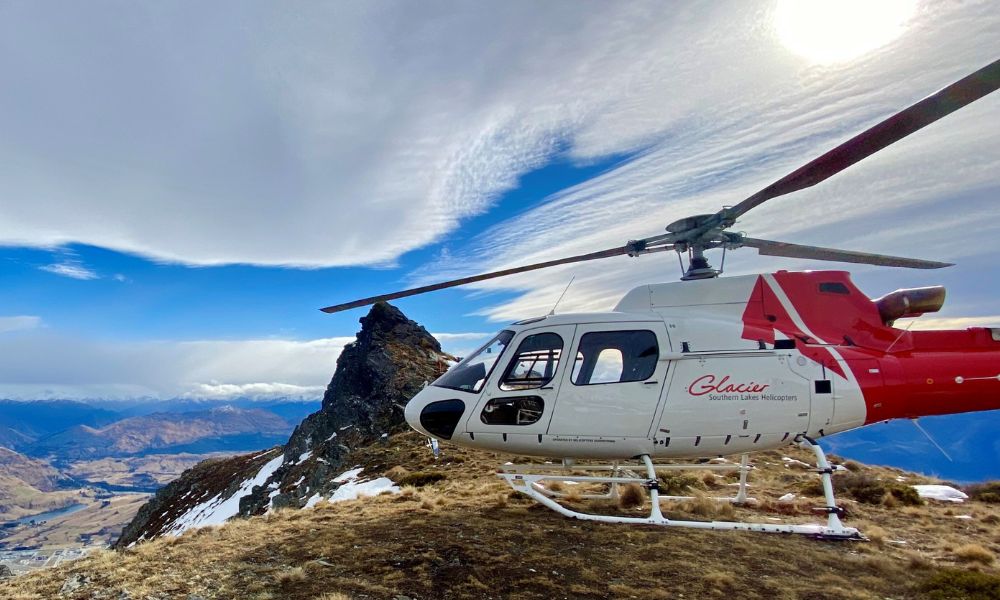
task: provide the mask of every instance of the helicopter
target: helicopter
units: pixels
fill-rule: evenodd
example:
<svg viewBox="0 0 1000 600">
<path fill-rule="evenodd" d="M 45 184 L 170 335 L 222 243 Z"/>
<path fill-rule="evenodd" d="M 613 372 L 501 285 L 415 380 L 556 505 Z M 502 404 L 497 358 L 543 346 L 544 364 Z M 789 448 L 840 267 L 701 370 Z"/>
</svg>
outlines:
<svg viewBox="0 0 1000 600">
<path fill-rule="evenodd" d="M 323 312 L 334 312 L 547 267 L 626 255 L 631 257 L 671 250 L 689 259 L 680 281 L 642 285 L 627 292 L 610 312 L 551 314 L 512 323 L 413 397 L 404 408 L 409 426 L 436 440 L 498 452 L 561 460 L 543 465 L 505 464 L 498 473 L 511 487 L 563 515 L 584 520 L 711 529 L 803 534 L 822 539 L 864 539 L 857 529 L 843 525 L 844 511 L 833 496 L 832 467 L 816 439 L 884 421 L 1000 408 L 1000 329 L 975 327 L 959 331 L 912 331 L 895 327 L 895 321 L 941 310 L 947 293 L 941 285 L 898 290 L 873 300 L 857 288 L 846 271 L 789 271 L 726 277 L 709 263 L 705 251 L 756 248 L 761 255 L 933 270 L 953 265 L 942 262 L 796 244 L 748 237 L 729 230 L 742 215 L 770 200 L 814 185 L 1000 87 L 1000 59 L 885 119 L 731 207 L 679 219 L 666 226 L 666 232 L 600 251 L 457 279 L 326 307 Z M 717 500 L 742 504 L 748 502 L 749 453 L 798 444 L 813 451 L 824 494 L 825 524 L 770 523 L 678 520 L 664 516 L 660 503 L 685 498 L 660 494 L 657 472 L 691 469 L 739 472 L 737 495 Z M 598 493 L 576 494 L 583 498 L 617 498 L 623 485 L 640 484 L 648 493 L 650 512 L 642 517 L 585 513 L 558 501 L 566 495 L 555 482 L 599 486 Z M 652 462 L 659 459 L 701 460 L 690 464 Z M 730 455 L 740 455 L 739 462 L 716 458 Z"/>
</svg>

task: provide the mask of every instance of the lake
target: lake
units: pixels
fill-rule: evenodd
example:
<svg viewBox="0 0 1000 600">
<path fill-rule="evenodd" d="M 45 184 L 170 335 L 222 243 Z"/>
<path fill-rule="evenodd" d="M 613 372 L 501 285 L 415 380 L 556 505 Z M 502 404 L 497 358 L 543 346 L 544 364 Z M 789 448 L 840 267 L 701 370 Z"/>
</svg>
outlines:
<svg viewBox="0 0 1000 600">
<path fill-rule="evenodd" d="M 88 505 L 77 503 L 62 508 L 24 517 L 10 522 L 18 524 L 26 524 L 32 521 L 46 521 L 76 512 L 86 507 Z"/>
</svg>

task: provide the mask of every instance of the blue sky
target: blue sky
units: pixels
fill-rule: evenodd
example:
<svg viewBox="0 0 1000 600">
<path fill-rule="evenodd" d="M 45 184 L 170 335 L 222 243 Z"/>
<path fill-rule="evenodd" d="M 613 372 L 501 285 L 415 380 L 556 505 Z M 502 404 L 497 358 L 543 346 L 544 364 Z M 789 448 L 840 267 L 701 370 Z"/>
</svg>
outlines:
<svg viewBox="0 0 1000 600">
<path fill-rule="evenodd" d="M 325 316 L 321 306 L 417 284 L 599 249 L 656 233 L 676 218 L 736 202 L 847 137 L 996 58 L 999 17 L 992 2 L 940 3 L 905 0 L 827 3 L 803 13 L 796 2 L 456 3 L 301 3 L 291 12 L 281 3 L 5 3 L 0 11 L 0 283 L 0 397 L 316 397 L 328 381 L 340 348 L 351 339 L 363 310 Z M 1000 131 L 995 126 L 1000 100 L 990 96 L 819 186 L 767 204 L 737 225 L 757 237 L 954 261 L 959 267 L 932 273 L 853 268 L 860 286 L 874 296 L 901 287 L 944 283 L 950 288 L 946 310 L 923 326 L 1000 325 L 993 273 L 1000 235 L 994 200 L 1000 188 Z M 658 255 L 555 269 L 402 301 L 398 305 L 461 355 L 503 322 L 548 311 L 571 277 L 577 277 L 562 306 L 566 310 L 607 309 L 631 285 L 676 278 L 676 257 Z M 749 249 L 726 258 L 730 273 L 829 265 L 760 259 Z"/>
<path fill-rule="evenodd" d="M 391 267 L 290 268 L 242 265 L 196 267 L 160 261 L 88 245 L 69 244 L 55 248 L 0 247 L 6 293 L 0 300 L 0 315 L 37 315 L 51 330 L 114 341 L 279 338 L 309 340 L 335 333 L 349 335 L 365 309 L 328 316 L 317 309 L 332 303 L 411 285 L 410 272 L 435 259 L 444 247 L 460 246 L 476 235 L 484 232 L 495 220 L 517 216 L 539 198 L 585 180 L 618 162 L 616 158 L 581 167 L 559 160 L 524 175 L 516 188 L 500 197 L 488 213 L 470 218 L 443 243 L 435 243 L 401 255 Z M 496 327 L 473 313 L 510 295 L 494 292 L 485 297 L 473 297 L 461 290 L 447 290 L 429 297 L 406 300 L 406 309 L 433 331 L 488 332 Z"/>
</svg>

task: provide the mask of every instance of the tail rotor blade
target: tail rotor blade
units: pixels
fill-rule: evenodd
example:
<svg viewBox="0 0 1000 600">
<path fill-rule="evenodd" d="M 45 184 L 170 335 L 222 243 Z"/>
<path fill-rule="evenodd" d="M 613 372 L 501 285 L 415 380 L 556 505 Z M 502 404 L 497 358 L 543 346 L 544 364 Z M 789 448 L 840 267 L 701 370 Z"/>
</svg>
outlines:
<svg viewBox="0 0 1000 600">
<path fill-rule="evenodd" d="M 401 291 L 361 299 L 320 309 L 326 313 L 334 313 L 383 301 L 388 301 L 491 279 L 546 268 L 560 265 L 594 260 L 629 254 L 630 251 L 634 251 L 634 246 L 627 245 L 585 254 L 482 274 L 419 287 Z"/>
<path fill-rule="evenodd" d="M 768 200 L 815 185 L 888 146 L 959 109 L 1000 88 L 1000 59 L 986 66 L 886 119 L 843 143 L 732 207 L 721 212 L 730 222 Z"/>
<path fill-rule="evenodd" d="M 743 246 L 757 248 L 760 255 L 777 256 L 827 261 L 866 264 L 882 266 L 924 269 L 935 269 L 954 266 L 950 263 L 844 250 L 796 244 L 752 238 L 742 238 L 740 242 Z"/>
</svg>

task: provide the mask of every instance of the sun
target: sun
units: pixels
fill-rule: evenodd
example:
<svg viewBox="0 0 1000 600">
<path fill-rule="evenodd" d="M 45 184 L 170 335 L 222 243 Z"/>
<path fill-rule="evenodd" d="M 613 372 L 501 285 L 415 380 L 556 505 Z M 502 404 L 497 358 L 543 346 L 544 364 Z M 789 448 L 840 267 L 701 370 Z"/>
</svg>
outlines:
<svg viewBox="0 0 1000 600">
<path fill-rule="evenodd" d="M 829 64 L 847 61 L 884 45 L 901 35 L 915 10 L 916 0 L 778 0 L 774 23 L 779 38 L 789 50 L 815 63 Z"/>
</svg>

